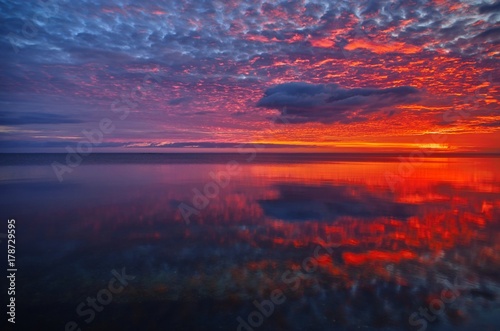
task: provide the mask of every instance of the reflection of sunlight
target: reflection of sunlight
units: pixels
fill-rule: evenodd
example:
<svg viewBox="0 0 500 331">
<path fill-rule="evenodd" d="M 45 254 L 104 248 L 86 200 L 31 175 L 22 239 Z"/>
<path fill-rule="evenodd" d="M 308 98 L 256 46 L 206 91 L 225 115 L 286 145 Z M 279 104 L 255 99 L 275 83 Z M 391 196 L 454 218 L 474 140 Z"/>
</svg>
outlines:
<svg viewBox="0 0 500 331">
<path fill-rule="evenodd" d="M 418 144 L 418 147 L 422 149 L 448 149 L 451 147 L 447 144 L 431 143 L 427 143 L 423 144 Z"/>
<path fill-rule="evenodd" d="M 500 158 L 428 158 L 414 165 L 414 169 L 394 191 L 389 188 L 383 175 L 387 171 L 397 172 L 403 163 L 400 159 L 384 157 L 349 161 L 324 160 L 305 163 L 241 163 L 242 170 L 230 180 L 186 226 L 177 208 L 180 202 L 192 205 L 193 188 L 203 192 L 205 185 L 214 179 L 208 173 L 224 171 L 225 164 L 155 164 L 83 166 L 73 179 L 80 182 L 78 204 L 31 225 L 31 239 L 36 240 L 42 231 L 55 243 L 61 228 L 71 234 L 71 240 L 86 243 L 90 247 L 82 246 L 83 255 L 96 247 L 103 247 L 99 254 L 125 253 L 137 250 L 147 257 L 149 271 L 144 281 L 149 285 L 136 294 L 143 300 L 166 298 L 188 298 L 195 293 L 198 299 L 231 300 L 236 303 L 248 301 L 259 294 L 283 287 L 282 274 L 287 271 L 303 271 L 302 259 L 314 255 L 316 246 L 321 248 L 316 255 L 317 270 L 300 278 L 301 284 L 294 296 L 315 298 L 320 293 L 330 296 L 348 293 L 330 305 L 344 305 L 355 315 L 368 312 L 354 302 L 366 293 L 375 293 L 369 300 L 375 305 L 390 301 L 393 316 L 410 316 L 407 310 L 427 306 L 426 299 L 436 295 L 436 278 L 462 273 L 470 279 L 469 286 L 475 287 L 487 277 L 486 296 L 500 297 L 500 248 L 500 180 L 498 173 Z M 53 191 L 51 199 L 60 203 L 68 191 Z M 465 292 L 460 297 L 475 304 L 483 299 Z M 127 177 L 127 186 L 101 186 L 103 176 L 110 183 L 120 183 Z M 29 200 L 47 202 L 34 190 L 30 190 Z M 407 294 L 419 293 L 409 307 Z M 389 294 L 383 292 L 392 286 L 396 289 Z M 290 298 L 288 303 L 291 308 L 296 299 Z M 126 263 L 138 263 L 132 257 Z"/>
</svg>

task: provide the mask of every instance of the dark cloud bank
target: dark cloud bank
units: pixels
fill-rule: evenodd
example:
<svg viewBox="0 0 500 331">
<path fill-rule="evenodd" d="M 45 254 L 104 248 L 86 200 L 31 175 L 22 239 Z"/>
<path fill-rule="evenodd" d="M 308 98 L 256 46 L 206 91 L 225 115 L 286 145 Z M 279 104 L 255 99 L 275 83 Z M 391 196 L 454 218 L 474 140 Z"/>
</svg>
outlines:
<svg viewBox="0 0 500 331">
<path fill-rule="evenodd" d="M 281 122 L 296 123 L 316 122 L 325 123 L 350 123 L 366 121 L 369 114 L 383 110 L 392 110 L 397 105 L 413 103 L 419 100 L 420 90 L 410 86 L 395 87 L 382 89 L 378 88 L 343 88 L 335 84 L 312 84 L 301 82 L 294 82 L 281 84 L 267 89 L 262 98 L 258 101 L 257 106 L 266 108 L 279 110 L 282 118 Z"/>
</svg>

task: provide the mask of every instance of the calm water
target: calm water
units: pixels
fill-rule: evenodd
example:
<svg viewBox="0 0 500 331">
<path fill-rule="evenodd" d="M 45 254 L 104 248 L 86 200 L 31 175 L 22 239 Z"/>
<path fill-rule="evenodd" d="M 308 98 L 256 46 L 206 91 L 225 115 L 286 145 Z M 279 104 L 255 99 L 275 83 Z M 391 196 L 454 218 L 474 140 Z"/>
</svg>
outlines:
<svg viewBox="0 0 500 331">
<path fill-rule="evenodd" d="M 63 330 L 73 322 L 83 330 L 477 330 L 500 331 L 500 158 L 429 158 L 417 164 L 403 163 L 394 156 L 273 156 L 260 154 L 253 159 L 248 155 L 205 155 L 199 156 L 111 155 L 91 156 L 59 182 L 50 165 L 54 160 L 64 162 L 64 155 L 3 155 L 0 167 L 0 197 L 2 219 L 16 219 L 16 255 L 18 271 L 16 282 L 16 329 Z M 109 291 L 110 283 L 123 268 L 130 278 L 114 283 L 115 294 Z M 94 309 L 86 300 L 101 295 Z M 6 240 L 2 239 L 1 248 L 6 251 Z M 5 224 L 0 232 L 8 231 Z"/>
</svg>

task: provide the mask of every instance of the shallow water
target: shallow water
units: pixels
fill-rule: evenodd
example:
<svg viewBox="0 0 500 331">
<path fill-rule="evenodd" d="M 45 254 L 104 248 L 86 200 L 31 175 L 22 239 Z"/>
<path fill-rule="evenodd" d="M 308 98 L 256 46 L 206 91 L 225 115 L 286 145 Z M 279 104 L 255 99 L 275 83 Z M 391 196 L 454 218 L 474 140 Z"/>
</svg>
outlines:
<svg viewBox="0 0 500 331">
<path fill-rule="evenodd" d="M 17 324 L 40 329 L 64 330 L 67 324 L 73 322 L 83 330 L 467 330 L 500 330 L 500 157 L 439 157 L 406 164 L 395 156 L 249 155 L 92 155 L 59 182 L 50 165 L 54 161 L 64 162 L 64 155 L 4 156 L 0 166 L 0 201 L 3 219 L 16 219 L 16 256 L 18 272 L 16 280 Z M 130 278 L 119 292 L 108 299 L 105 293 L 110 281 L 124 269 Z M 100 294 L 102 302 L 92 309 L 86 298 Z"/>
</svg>

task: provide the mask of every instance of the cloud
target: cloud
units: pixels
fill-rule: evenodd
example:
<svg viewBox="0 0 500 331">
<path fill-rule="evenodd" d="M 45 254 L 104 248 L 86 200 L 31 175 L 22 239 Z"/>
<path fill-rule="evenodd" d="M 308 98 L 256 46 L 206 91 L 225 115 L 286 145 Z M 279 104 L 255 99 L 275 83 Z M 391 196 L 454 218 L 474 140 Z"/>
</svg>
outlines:
<svg viewBox="0 0 500 331">
<path fill-rule="evenodd" d="M 498 23 L 498 0 L 492 0 L 469 4 L 448 0 L 433 2 L 422 0 L 408 1 L 342 0 L 288 1 L 284 4 L 271 4 L 264 0 L 235 1 L 229 2 L 197 0 L 161 1 L 146 0 L 134 4 L 125 0 L 69 2 L 41 2 L 36 6 L 26 6 L 25 1 L 12 0 L 2 2 L 0 33 L 0 61 L 3 65 L 0 86 L 0 103 L 2 108 L 17 113 L 53 113 L 69 117 L 1 117 L 13 125 L 31 124 L 30 130 L 4 132 L 4 139 L 39 140 L 42 131 L 47 140 L 70 136 L 94 125 L 103 117 L 117 118 L 109 108 L 117 99 L 126 101 L 148 74 L 158 75 L 162 81 L 150 80 L 152 89 L 141 89 L 142 97 L 132 102 L 138 106 L 113 134 L 114 141 L 196 141 L 213 139 L 213 132 L 221 130 L 228 134 L 215 136 L 221 141 L 251 141 L 260 134 L 266 115 L 255 107 L 264 87 L 291 80 L 324 85 L 333 81 L 343 87 L 374 86 L 378 87 L 407 86 L 425 87 L 427 93 L 422 98 L 432 95 L 456 100 L 447 105 L 466 108 L 466 99 L 478 84 L 478 75 L 496 70 Z M 282 110 L 285 104 L 290 115 L 281 117 L 292 122 L 352 123 L 369 120 L 371 111 L 407 102 L 418 94 L 398 96 L 396 91 L 382 95 L 357 95 L 343 101 L 327 102 L 332 93 L 342 89 L 329 87 L 324 92 L 307 97 L 309 104 L 299 96 L 282 94 L 291 100 L 303 102 L 302 106 L 282 100 L 271 107 L 270 100 L 278 95 L 263 98 L 262 107 Z M 417 123 L 409 122 L 388 128 L 395 134 L 406 134 Z M 296 127 L 290 139 L 307 141 L 309 133 Z M 379 134 L 357 126 L 347 134 L 362 136 Z M 499 111 L 495 99 L 489 97 L 488 111 Z M 24 25 L 30 21 L 36 29 L 31 35 Z M 418 125 L 422 131 L 429 128 L 423 117 Z M 494 90 L 484 91 L 492 97 Z M 261 137 L 271 141 L 276 137 Z"/>
<path fill-rule="evenodd" d="M 181 104 L 190 102 L 193 99 L 190 97 L 181 97 L 179 98 L 172 99 L 167 103 L 170 105 L 179 105 Z"/>
<path fill-rule="evenodd" d="M 367 40 L 363 40 L 359 39 L 361 40 L 356 40 L 346 45 L 344 49 L 348 50 L 365 49 L 377 54 L 394 53 L 413 54 L 423 51 L 420 47 L 415 46 L 406 44 L 401 42 L 381 43 L 377 43 Z"/>
<path fill-rule="evenodd" d="M 21 140 L 0 140 L 0 149 L 28 148 L 57 148 L 62 151 L 66 151 L 64 148 L 68 146 L 73 147 L 77 144 L 77 141 L 70 140 L 50 141 L 43 141 Z M 97 146 L 98 148 L 111 147 L 123 147 L 125 143 L 111 142 L 103 142 Z M 82 138 L 81 141 L 85 141 Z"/>
<path fill-rule="evenodd" d="M 98 148 L 115 148 L 113 147 L 127 148 L 208 148 L 219 149 L 230 148 L 234 149 L 247 148 L 254 150 L 256 148 L 292 148 L 301 147 L 300 145 L 288 144 L 256 143 L 241 143 L 225 142 L 203 141 L 162 143 L 137 141 L 133 142 L 103 142 L 94 147 Z M 54 148 L 62 150 L 68 146 L 72 147 L 80 141 L 84 141 L 86 139 L 82 137 L 79 141 L 74 140 L 44 141 L 18 140 L 0 140 L 0 149 L 27 148 Z"/>
<path fill-rule="evenodd" d="M 276 144 L 254 143 L 243 143 L 221 142 L 203 141 L 201 142 L 176 142 L 164 144 L 165 143 L 151 143 L 144 147 L 174 148 L 189 148 L 193 147 L 200 148 L 253 148 L 257 147 L 264 148 L 277 148 L 300 147 L 292 144 Z M 129 144 L 128 147 L 132 147 L 132 144 Z"/>
<path fill-rule="evenodd" d="M 0 113 L 0 124 L 8 126 L 14 126 L 36 124 L 60 124 L 81 123 L 82 121 L 77 119 L 71 118 L 67 116 L 58 114 L 47 113 L 27 112 L 21 113 L 9 112 L 5 112 Z"/>
<path fill-rule="evenodd" d="M 487 13 L 491 13 L 500 12 L 500 1 L 495 2 L 497 3 L 489 4 L 485 4 L 480 6 L 479 9 L 479 13 L 483 14 Z"/>
<path fill-rule="evenodd" d="M 346 89 L 334 84 L 312 84 L 300 82 L 279 84 L 266 90 L 263 97 L 258 102 L 256 106 L 266 108 L 279 110 L 282 121 L 277 122 L 300 123 L 314 122 L 327 123 L 354 123 L 368 120 L 368 114 L 383 110 L 390 109 L 397 105 L 412 103 L 418 100 L 419 90 L 413 87 L 405 86 L 381 89 L 375 88 L 358 88 Z"/>
<path fill-rule="evenodd" d="M 478 124 L 479 126 L 484 127 L 489 127 L 498 128 L 496 127 L 500 128 L 500 120 L 498 120 L 494 121 L 485 123 Z"/>
<path fill-rule="evenodd" d="M 489 38 L 492 37 L 496 37 L 497 40 L 500 33 L 500 27 L 496 27 L 494 28 L 488 29 L 476 36 L 476 38 L 483 39 Z"/>
</svg>

